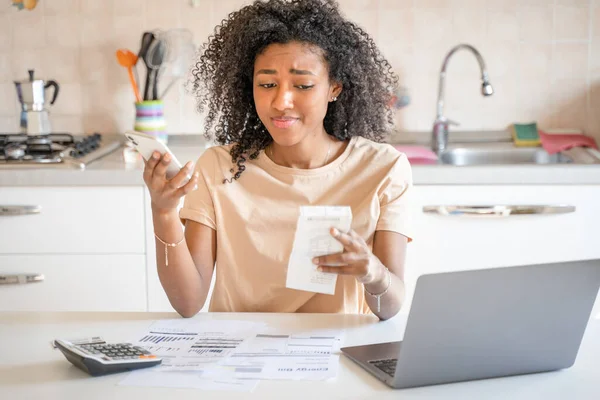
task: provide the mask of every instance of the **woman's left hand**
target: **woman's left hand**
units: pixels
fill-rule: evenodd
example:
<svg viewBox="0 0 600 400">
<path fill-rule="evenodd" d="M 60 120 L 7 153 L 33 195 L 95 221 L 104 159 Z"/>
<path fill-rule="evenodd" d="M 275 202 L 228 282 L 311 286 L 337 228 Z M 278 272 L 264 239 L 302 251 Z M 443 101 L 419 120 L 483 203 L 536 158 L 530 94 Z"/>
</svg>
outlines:
<svg viewBox="0 0 600 400">
<path fill-rule="evenodd" d="M 351 230 L 347 233 L 341 232 L 335 228 L 331 228 L 330 234 L 344 246 L 344 251 L 340 253 L 321 256 L 313 258 L 314 263 L 319 266 L 318 269 L 323 272 L 354 276 L 360 283 L 367 284 L 373 283 L 380 275 L 384 267 L 380 261 L 372 252 L 364 240 L 355 231 Z"/>
</svg>

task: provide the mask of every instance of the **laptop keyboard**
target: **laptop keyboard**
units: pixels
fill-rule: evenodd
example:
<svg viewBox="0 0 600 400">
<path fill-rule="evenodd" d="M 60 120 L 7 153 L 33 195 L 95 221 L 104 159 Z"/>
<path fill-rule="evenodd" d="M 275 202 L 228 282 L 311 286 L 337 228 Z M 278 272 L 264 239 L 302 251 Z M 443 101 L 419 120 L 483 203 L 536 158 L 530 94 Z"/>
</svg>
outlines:
<svg viewBox="0 0 600 400">
<path fill-rule="evenodd" d="M 373 360 L 368 362 L 371 364 L 375 367 L 394 378 L 397 362 L 398 358 L 392 358 L 394 359 Z"/>
</svg>

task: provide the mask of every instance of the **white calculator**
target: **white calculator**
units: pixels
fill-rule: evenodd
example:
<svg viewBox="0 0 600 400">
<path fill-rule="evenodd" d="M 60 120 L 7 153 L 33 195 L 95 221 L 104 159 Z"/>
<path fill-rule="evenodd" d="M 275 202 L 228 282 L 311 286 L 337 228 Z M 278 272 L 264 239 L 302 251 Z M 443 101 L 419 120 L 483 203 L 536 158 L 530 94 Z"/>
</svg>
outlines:
<svg viewBox="0 0 600 400">
<path fill-rule="evenodd" d="M 121 343 L 109 344 L 98 337 L 79 340 L 78 341 L 58 339 L 54 340 L 53 345 L 63 353 L 69 362 L 91 375 L 96 376 L 155 366 L 161 363 L 162 359 L 143 348 L 129 343 Z"/>
</svg>

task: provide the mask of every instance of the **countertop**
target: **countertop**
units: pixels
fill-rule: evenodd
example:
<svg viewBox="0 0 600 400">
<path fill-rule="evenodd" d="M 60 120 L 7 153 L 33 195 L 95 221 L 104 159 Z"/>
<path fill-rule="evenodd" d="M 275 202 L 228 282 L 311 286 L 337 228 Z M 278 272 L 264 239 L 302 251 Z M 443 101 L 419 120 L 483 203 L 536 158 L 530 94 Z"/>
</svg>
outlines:
<svg viewBox="0 0 600 400">
<path fill-rule="evenodd" d="M 507 399 L 548 400 L 569 398 L 578 400 L 597 399 L 599 395 L 598 380 L 600 370 L 600 320 L 590 320 L 575 363 L 571 368 L 559 371 L 399 390 L 389 388 L 344 356 L 340 356 L 340 368 L 336 379 L 331 381 L 262 381 L 252 393 L 202 391 L 195 389 L 145 388 L 118 385 L 125 375 L 119 374 L 93 378 L 71 365 L 58 350 L 52 349 L 49 343 L 52 339 L 100 336 L 111 342 L 130 340 L 142 333 L 156 319 L 178 318 L 175 313 L 38 313 L 0 312 L 0 398 L 7 399 L 124 399 L 217 399 L 247 398 L 252 399 L 399 399 Z M 379 323 L 374 316 L 331 314 L 269 314 L 203 313 L 194 318 L 201 319 L 221 319 L 261 321 L 278 328 L 283 332 L 295 332 L 321 328 L 344 330 L 344 346 L 401 340 L 406 320 L 398 317 Z"/>
<path fill-rule="evenodd" d="M 426 165 L 412 164 L 414 185 L 450 185 L 547 184 L 551 185 L 576 184 L 600 184 L 600 164 L 593 165 L 579 164 L 529 165 L 484 165 L 472 166 Z M 93 162 L 84 170 L 71 169 L 67 167 L 56 168 L 48 167 L 16 169 L 4 169 L 0 165 L 0 186 L 132 186 L 143 185 L 142 172 L 143 165 L 140 158 L 137 162 L 125 163 L 122 148 L 98 160 Z M 187 161 L 196 161 L 208 145 L 201 135 L 172 136 L 169 140 L 169 147 L 183 165 Z M 403 139 L 415 144 L 422 136 L 404 136 Z M 473 136 L 455 134 L 455 140 L 473 140 Z M 486 140 L 494 137 L 493 133 L 487 133 Z M 392 137 L 391 142 L 399 142 L 397 137 Z M 495 136 L 500 136 L 505 133 L 501 132 Z"/>
</svg>

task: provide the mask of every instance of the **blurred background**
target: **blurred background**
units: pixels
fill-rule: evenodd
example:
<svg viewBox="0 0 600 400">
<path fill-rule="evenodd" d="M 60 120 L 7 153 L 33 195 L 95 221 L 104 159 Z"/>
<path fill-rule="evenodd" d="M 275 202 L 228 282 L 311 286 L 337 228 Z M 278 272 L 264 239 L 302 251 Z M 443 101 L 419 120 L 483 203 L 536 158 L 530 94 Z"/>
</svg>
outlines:
<svg viewBox="0 0 600 400">
<path fill-rule="evenodd" d="M 455 55 L 449 65 L 446 87 L 446 116 L 461 122 L 461 130 L 504 130 L 510 123 L 536 121 L 541 128 L 574 128 L 596 137 L 600 137 L 600 0 L 339 0 L 343 12 L 370 33 L 400 76 L 402 84 L 410 94 L 411 104 L 397 112 L 398 131 L 430 131 L 435 115 L 439 70 L 444 56 L 457 43 L 473 44 L 485 59 L 496 93 L 488 98 L 481 97 L 478 66 L 472 54 L 462 52 Z M 205 41 L 217 23 L 248 0 L 40 0 L 34 9 L 20 11 L 6 0 L 0 4 L 0 132 L 18 132 L 19 107 L 13 81 L 26 79 L 28 69 L 35 69 L 36 78 L 59 81 L 62 94 L 50 109 L 53 131 L 116 133 L 132 128 L 135 116 L 134 99 L 126 70 L 116 62 L 115 50 L 127 47 L 137 54 L 144 30 L 186 28 L 193 32 L 193 41 L 196 47 Z M 202 117 L 196 112 L 193 98 L 185 93 L 180 80 L 165 96 L 165 116 L 168 134 L 202 134 Z M 139 75 L 144 78 L 143 63 L 137 63 Z"/>
</svg>

